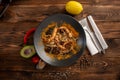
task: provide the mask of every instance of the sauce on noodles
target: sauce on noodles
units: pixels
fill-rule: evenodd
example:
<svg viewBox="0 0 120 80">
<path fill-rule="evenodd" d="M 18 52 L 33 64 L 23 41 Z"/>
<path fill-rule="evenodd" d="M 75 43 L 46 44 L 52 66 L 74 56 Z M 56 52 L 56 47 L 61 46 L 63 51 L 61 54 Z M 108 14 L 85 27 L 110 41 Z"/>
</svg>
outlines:
<svg viewBox="0 0 120 80">
<path fill-rule="evenodd" d="M 71 56 L 75 54 L 80 50 L 80 46 L 77 45 L 77 42 L 79 34 L 70 24 L 64 23 L 59 26 L 58 25 L 57 23 L 53 23 L 49 24 L 43 31 L 42 34 L 42 40 L 45 47 L 45 52 L 50 56 L 55 58 L 59 60 L 67 59 L 71 57 Z"/>
</svg>

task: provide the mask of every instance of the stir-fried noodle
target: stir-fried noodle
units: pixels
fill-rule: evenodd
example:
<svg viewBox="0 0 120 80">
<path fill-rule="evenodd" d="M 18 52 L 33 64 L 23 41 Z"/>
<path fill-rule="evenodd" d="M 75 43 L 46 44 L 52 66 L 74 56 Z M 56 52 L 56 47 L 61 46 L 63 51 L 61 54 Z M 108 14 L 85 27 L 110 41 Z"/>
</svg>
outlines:
<svg viewBox="0 0 120 80">
<path fill-rule="evenodd" d="M 70 24 L 64 23 L 62 25 L 58 26 L 57 23 L 52 23 L 50 24 L 43 30 L 42 35 L 42 40 L 45 47 L 45 51 L 47 54 L 52 56 L 53 57 L 58 58 L 56 59 L 61 60 L 69 58 L 73 55 L 77 53 L 78 51 L 79 49 L 80 51 L 80 46 L 77 45 L 77 42 L 79 34 Z"/>
</svg>

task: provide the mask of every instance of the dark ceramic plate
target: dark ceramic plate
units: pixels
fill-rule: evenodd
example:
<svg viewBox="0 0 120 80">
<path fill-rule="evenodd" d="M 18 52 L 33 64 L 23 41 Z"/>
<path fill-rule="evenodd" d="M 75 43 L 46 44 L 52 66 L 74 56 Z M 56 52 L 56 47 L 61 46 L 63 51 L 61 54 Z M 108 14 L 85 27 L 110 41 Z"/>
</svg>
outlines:
<svg viewBox="0 0 120 80">
<path fill-rule="evenodd" d="M 34 37 L 34 42 L 35 48 L 37 52 L 37 53 L 43 61 L 44 61 L 49 64 L 53 66 L 67 66 L 73 64 L 82 54 L 85 48 L 86 42 L 85 33 L 81 25 L 72 17 L 68 15 L 62 14 L 56 14 L 54 15 L 53 15 L 47 18 L 41 22 L 41 23 L 35 32 Z M 45 27 L 46 28 L 51 22 L 57 22 L 58 24 L 62 22 L 60 21 L 65 22 L 69 24 L 74 27 L 74 29 L 78 32 L 79 32 L 80 35 L 78 40 L 77 43 L 80 47 L 81 45 L 81 47 L 80 51 L 76 54 L 74 55 L 70 58 L 63 60 L 59 60 L 49 57 L 51 56 L 46 55 L 45 50 L 44 52 L 44 47 L 43 43 L 41 39 L 41 33 Z"/>
</svg>

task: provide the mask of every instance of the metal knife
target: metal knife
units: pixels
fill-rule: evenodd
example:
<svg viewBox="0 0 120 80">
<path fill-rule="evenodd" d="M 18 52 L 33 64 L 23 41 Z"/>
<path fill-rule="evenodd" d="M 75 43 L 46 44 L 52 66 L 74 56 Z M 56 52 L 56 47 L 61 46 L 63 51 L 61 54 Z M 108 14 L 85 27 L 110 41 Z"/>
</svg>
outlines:
<svg viewBox="0 0 120 80">
<path fill-rule="evenodd" d="M 102 48 L 104 53 L 106 52 L 104 50 L 108 48 L 108 46 L 105 41 L 101 33 L 93 19 L 92 16 L 88 16 L 88 19 L 91 25 L 96 37 L 97 37 L 98 40 Z"/>
</svg>

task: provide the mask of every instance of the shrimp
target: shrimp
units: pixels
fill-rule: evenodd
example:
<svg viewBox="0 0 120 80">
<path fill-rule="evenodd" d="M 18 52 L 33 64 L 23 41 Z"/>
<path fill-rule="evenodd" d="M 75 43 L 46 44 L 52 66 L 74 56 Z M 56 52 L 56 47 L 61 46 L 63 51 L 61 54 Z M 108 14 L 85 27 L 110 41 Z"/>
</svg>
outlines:
<svg viewBox="0 0 120 80">
<path fill-rule="evenodd" d="M 72 37 L 72 34 L 69 30 L 69 29 L 64 26 L 62 26 L 58 29 L 63 29 L 68 33 L 69 37 Z"/>
<path fill-rule="evenodd" d="M 49 42 L 55 38 L 57 32 L 57 28 L 54 28 L 52 35 L 48 40 Z"/>
</svg>

